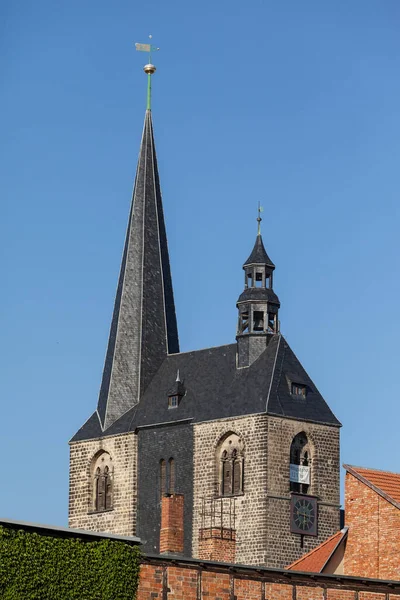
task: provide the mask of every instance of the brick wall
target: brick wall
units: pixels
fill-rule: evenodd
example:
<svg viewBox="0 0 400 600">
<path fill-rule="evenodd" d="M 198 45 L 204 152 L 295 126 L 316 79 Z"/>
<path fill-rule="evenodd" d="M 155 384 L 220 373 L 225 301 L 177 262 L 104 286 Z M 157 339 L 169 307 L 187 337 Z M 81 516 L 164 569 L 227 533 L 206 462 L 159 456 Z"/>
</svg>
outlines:
<svg viewBox="0 0 400 600">
<path fill-rule="evenodd" d="M 122 435 L 81 442 L 70 443 L 69 522 L 69 527 L 83 529 L 90 531 L 101 531 L 124 535 L 136 535 L 137 463 L 137 437 L 133 432 Z M 93 458 L 101 451 L 105 451 L 110 454 L 113 466 L 113 509 L 105 512 L 93 513 L 93 474 L 91 470 Z"/>
<path fill-rule="evenodd" d="M 340 576 L 312 575 L 247 567 L 236 567 L 214 563 L 191 561 L 189 559 L 177 560 L 173 558 L 144 557 L 142 566 L 137 600 L 210 600 L 400 600 L 400 583 L 391 584 L 381 581 Z"/>
<path fill-rule="evenodd" d="M 345 499 L 346 525 L 349 529 L 344 562 L 344 567 L 346 575 L 362 575 L 366 577 L 400 580 L 400 510 L 393 505 L 347 471 L 345 485 Z"/>
<path fill-rule="evenodd" d="M 232 529 L 222 528 L 211 528 L 199 530 L 199 544 L 198 551 L 199 559 L 233 563 L 235 562 L 236 554 L 236 534 Z"/>
</svg>

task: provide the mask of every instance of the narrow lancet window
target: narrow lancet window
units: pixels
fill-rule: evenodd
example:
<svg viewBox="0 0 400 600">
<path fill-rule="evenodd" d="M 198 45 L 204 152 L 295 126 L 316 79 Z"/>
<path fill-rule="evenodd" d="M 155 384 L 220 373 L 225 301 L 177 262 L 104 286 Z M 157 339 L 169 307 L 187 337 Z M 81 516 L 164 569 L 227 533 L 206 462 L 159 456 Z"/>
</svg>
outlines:
<svg viewBox="0 0 400 600">
<path fill-rule="evenodd" d="M 170 494 L 175 494 L 176 477 L 175 462 L 173 458 L 169 458 L 169 480 L 168 493 Z"/>
<path fill-rule="evenodd" d="M 160 499 L 166 492 L 166 461 L 162 459 L 160 462 L 159 466 L 160 470 L 159 477 L 159 489 Z"/>
</svg>

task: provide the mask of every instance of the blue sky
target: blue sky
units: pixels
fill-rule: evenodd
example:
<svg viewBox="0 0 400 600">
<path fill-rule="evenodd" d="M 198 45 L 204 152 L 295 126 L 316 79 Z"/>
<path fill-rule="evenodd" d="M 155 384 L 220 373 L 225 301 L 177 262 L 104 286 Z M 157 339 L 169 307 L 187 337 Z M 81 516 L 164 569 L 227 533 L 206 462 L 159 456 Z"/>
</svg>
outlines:
<svg viewBox="0 0 400 600">
<path fill-rule="evenodd" d="M 1 516 L 60 525 L 67 524 L 68 480 L 68 441 L 96 406 L 145 110 L 146 78 L 142 71 L 145 55 L 135 52 L 133 42 L 146 42 L 149 32 L 161 50 L 154 58 L 158 69 L 153 81 L 153 113 L 182 351 L 235 341 L 236 301 L 242 289 L 242 264 L 255 242 L 257 201 L 264 205 L 263 239 L 276 266 L 275 289 L 281 300 L 281 326 L 284 334 L 342 424 L 342 462 L 400 471 L 397 437 L 399 421 L 399 233 L 400 86 L 399 82 L 400 8 L 399 0 L 266 1 L 139 2 L 4 0 L 0 8 L 1 180 L 3 207 L 0 227 L 3 264 L 1 304 L 2 424 L 0 438 L 2 473 Z"/>
</svg>

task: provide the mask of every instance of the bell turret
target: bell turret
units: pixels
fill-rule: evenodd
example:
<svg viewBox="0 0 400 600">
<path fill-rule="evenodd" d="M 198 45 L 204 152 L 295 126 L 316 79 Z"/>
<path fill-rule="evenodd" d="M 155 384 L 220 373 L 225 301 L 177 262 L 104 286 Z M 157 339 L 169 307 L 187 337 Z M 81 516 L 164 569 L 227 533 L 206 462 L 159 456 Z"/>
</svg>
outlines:
<svg viewBox="0 0 400 600">
<path fill-rule="evenodd" d="M 243 266 L 245 277 L 244 290 L 237 300 L 238 316 L 237 341 L 237 367 L 246 367 L 255 361 L 268 344 L 270 339 L 279 332 L 279 324 L 278 313 L 280 306 L 279 300 L 273 289 L 273 275 L 275 268 L 264 247 L 260 230 L 261 217 L 258 216 L 258 232 L 255 244 L 251 253 Z"/>
</svg>

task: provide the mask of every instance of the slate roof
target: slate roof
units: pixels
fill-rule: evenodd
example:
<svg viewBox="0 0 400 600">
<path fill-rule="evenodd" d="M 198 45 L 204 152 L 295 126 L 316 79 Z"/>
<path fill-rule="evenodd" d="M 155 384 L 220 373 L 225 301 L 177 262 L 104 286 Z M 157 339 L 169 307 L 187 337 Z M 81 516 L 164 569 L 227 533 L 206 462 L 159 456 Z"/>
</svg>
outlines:
<svg viewBox="0 0 400 600">
<path fill-rule="evenodd" d="M 261 234 L 257 234 L 256 241 L 252 251 L 246 262 L 242 265 L 245 266 L 252 264 L 261 264 L 271 266 L 274 270 L 275 266 L 269 257 L 266 251 L 263 243 Z"/>
<path fill-rule="evenodd" d="M 343 464 L 344 468 L 350 473 L 365 484 L 398 508 L 400 509 L 400 474 L 384 471 Z"/>
<path fill-rule="evenodd" d="M 107 428 L 123 414 L 136 404 L 168 353 L 179 352 L 178 335 L 166 234 L 153 132 L 151 111 L 147 109 L 146 113 L 124 250 L 100 391 L 97 412 L 103 428 Z"/>
<path fill-rule="evenodd" d="M 175 422 L 185 420 L 192 422 L 198 422 L 235 416 L 261 413 L 331 425 L 340 426 L 339 422 L 300 363 L 284 338 L 280 334 L 273 336 L 268 346 L 258 359 L 247 368 L 237 369 L 236 364 L 236 343 L 223 346 L 190 352 L 172 354 L 166 357 L 142 396 L 138 404 L 129 410 L 109 427 L 102 432 L 98 415 L 94 413 L 77 433 L 71 441 L 75 441 L 128 432 L 147 425 Z M 177 408 L 168 409 L 168 393 L 175 381 L 178 369 L 185 389 L 185 394 Z M 290 392 L 288 373 L 291 380 L 307 384 L 307 398 L 293 397 Z"/>
<path fill-rule="evenodd" d="M 272 289 L 268 288 L 263 288 L 249 287 L 243 291 L 239 297 L 237 303 L 242 302 L 250 300 L 261 302 L 267 301 L 276 304 L 280 306 L 279 298 Z"/>
<path fill-rule="evenodd" d="M 344 528 L 336 533 L 321 544 L 288 566 L 285 569 L 296 571 L 322 573 L 324 568 L 336 550 L 347 536 L 348 528 Z"/>
</svg>

